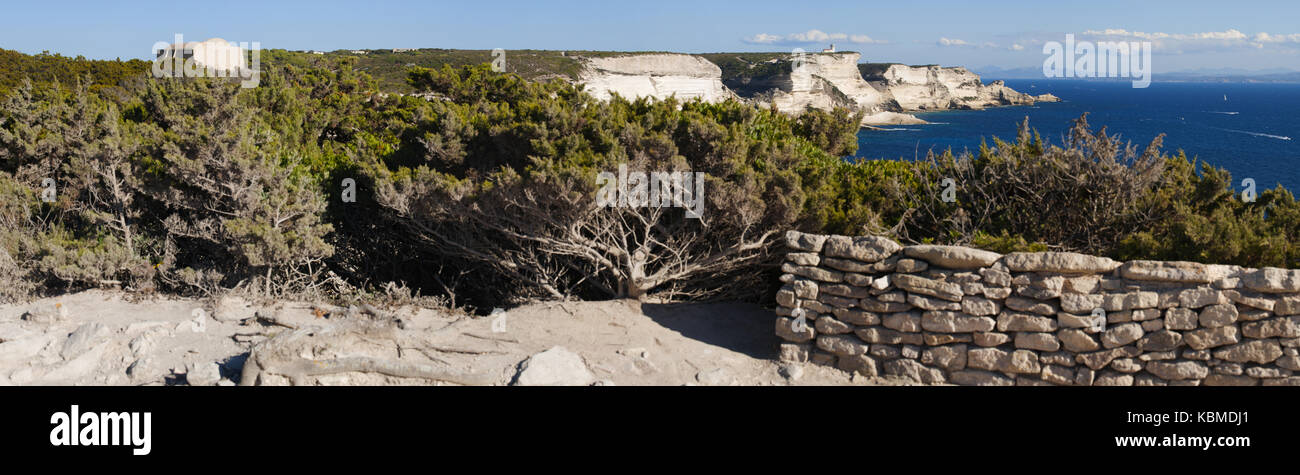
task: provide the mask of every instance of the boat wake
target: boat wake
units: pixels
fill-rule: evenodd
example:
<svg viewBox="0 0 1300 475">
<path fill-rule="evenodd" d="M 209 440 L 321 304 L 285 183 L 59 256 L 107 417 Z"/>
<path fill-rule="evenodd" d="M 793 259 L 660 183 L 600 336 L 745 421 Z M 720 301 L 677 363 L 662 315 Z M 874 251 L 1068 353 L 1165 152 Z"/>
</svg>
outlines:
<svg viewBox="0 0 1300 475">
<path fill-rule="evenodd" d="M 1207 113 L 1217 114 L 1228 115 L 1238 115 L 1241 113 L 1239 112 L 1215 111 L 1204 111 Z"/>
<path fill-rule="evenodd" d="M 1293 139 L 1288 136 L 1275 135 L 1271 134 L 1264 133 L 1230 129 L 1218 129 L 1231 132 L 1247 134 L 1249 135 L 1263 137 L 1289 141 Z"/>
</svg>

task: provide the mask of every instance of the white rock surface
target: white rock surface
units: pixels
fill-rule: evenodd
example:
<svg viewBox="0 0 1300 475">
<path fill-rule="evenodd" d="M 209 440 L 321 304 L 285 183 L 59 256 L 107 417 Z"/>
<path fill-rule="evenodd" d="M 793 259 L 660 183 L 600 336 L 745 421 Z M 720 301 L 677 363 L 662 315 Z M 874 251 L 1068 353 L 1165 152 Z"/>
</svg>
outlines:
<svg viewBox="0 0 1300 475">
<path fill-rule="evenodd" d="M 587 386 L 592 384 L 596 379 L 580 356 L 562 347 L 557 346 L 532 356 L 523 362 L 514 384 L 520 386 Z"/>
<path fill-rule="evenodd" d="M 682 100 L 700 98 L 707 102 L 720 102 L 736 96 L 721 83 L 721 69 L 716 65 L 702 58 L 684 54 L 650 54 L 586 59 L 587 65 L 581 74 L 579 81 L 591 95 L 601 100 L 609 100 L 614 93 L 629 99 L 648 97 L 660 100 L 675 96 Z"/>
</svg>

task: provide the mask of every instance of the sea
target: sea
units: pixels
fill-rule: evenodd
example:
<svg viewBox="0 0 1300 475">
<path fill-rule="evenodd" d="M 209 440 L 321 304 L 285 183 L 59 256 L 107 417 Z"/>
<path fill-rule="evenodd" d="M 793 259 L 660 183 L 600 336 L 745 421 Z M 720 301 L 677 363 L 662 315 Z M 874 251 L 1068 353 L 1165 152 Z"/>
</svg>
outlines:
<svg viewBox="0 0 1300 475">
<path fill-rule="evenodd" d="M 862 129 L 858 135 L 859 149 L 851 159 L 923 159 L 929 150 L 977 153 L 981 141 L 995 137 L 1014 141 L 1019 123 L 1028 117 L 1030 126 L 1051 143 L 1060 145 L 1074 120 L 1086 112 L 1093 131 L 1106 125 L 1108 133 L 1132 142 L 1142 150 L 1156 135 L 1165 134 L 1163 150 L 1171 155 L 1182 149 L 1188 156 L 1230 171 L 1235 187 L 1240 188 L 1243 178 L 1253 178 L 1259 192 L 1280 184 L 1297 194 L 1300 189 L 1300 84 L 1268 83 L 1153 82 L 1148 88 L 1133 88 L 1128 81 L 1115 81 L 1006 79 L 1007 85 L 1015 90 L 1035 95 L 1051 93 L 1061 98 L 1062 102 L 993 108 L 977 111 L 941 111 L 916 114 L 930 124 L 887 126 L 880 130 Z"/>
</svg>

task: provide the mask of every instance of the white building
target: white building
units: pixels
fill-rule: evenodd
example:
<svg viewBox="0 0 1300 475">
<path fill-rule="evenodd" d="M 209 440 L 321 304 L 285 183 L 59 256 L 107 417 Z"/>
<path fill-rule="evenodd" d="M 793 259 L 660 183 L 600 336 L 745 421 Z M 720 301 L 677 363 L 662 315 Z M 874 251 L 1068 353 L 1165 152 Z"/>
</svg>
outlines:
<svg viewBox="0 0 1300 475">
<path fill-rule="evenodd" d="M 830 44 L 829 48 L 824 49 L 823 48 L 822 53 L 834 53 L 835 51 L 835 46 L 834 44 Z"/>
<path fill-rule="evenodd" d="M 188 61 L 192 58 L 198 68 L 207 69 L 219 72 L 237 73 L 242 69 L 248 69 L 246 54 L 244 49 L 219 38 L 214 38 L 199 42 L 174 43 L 155 50 L 156 60 L 175 60 Z"/>
</svg>

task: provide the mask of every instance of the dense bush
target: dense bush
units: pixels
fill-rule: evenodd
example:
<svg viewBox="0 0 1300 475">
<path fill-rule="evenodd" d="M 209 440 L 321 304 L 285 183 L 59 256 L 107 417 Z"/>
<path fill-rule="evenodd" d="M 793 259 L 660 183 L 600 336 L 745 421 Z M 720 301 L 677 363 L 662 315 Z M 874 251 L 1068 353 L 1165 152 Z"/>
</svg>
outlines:
<svg viewBox="0 0 1300 475">
<path fill-rule="evenodd" d="M 812 111 L 798 118 L 732 101 L 718 103 L 614 99 L 602 104 L 567 83 L 532 83 L 481 67 L 437 70 L 417 69 L 410 74 L 415 89 L 444 99 L 419 104 L 416 127 L 404 135 L 403 150 L 367 165 L 379 206 L 429 253 L 479 270 L 478 288 L 505 281 L 516 297 L 642 297 L 654 293 L 675 297 L 756 297 L 767 291 L 761 270 L 773 264 L 781 232 L 799 223 L 808 210 L 824 206 L 806 195 L 799 171 L 841 164 L 825 150 L 851 154 L 856 146 L 854 120 L 845 110 L 832 113 Z M 680 208 L 603 207 L 598 204 L 598 174 L 618 172 L 620 165 L 631 171 L 704 173 L 702 217 L 693 218 Z"/>
<path fill-rule="evenodd" d="M 1121 259 L 1185 260 L 1253 266 L 1295 267 L 1300 257 L 1300 209 L 1292 194 L 1281 187 L 1261 193 L 1256 201 L 1248 202 L 1233 191 L 1229 173 L 1189 158 L 1181 152 L 1172 157 L 1161 153 L 1162 136 L 1140 149 L 1103 130 L 1091 131 L 1085 116 L 1077 120 L 1062 146 L 1047 145 L 1024 122 L 1015 143 L 994 139 L 994 147 L 983 146 L 977 155 L 932 154 L 915 165 L 918 186 L 910 188 L 908 216 L 903 221 L 901 234 L 914 240 L 966 244 L 999 251 L 1057 249 L 1106 255 Z M 956 201 L 944 201 L 943 189 L 952 187 Z"/>
</svg>

